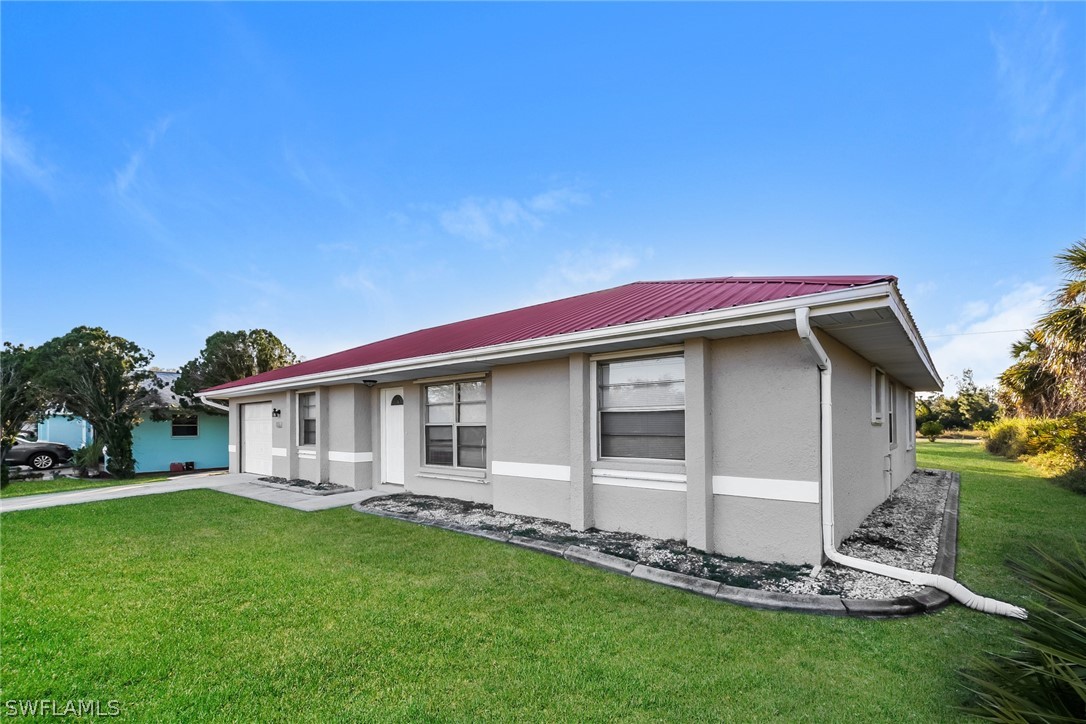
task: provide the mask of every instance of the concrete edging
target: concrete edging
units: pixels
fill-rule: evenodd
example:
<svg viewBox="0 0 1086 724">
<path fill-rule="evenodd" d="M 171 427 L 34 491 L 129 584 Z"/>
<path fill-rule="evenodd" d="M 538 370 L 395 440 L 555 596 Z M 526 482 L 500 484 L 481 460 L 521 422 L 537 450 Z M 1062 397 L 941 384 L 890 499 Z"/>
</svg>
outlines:
<svg viewBox="0 0 1086 724">
<path fill-rule="evenodd" d="M 471 529 L 455 524 L 436 521 L 422 521 L 405 515 L 367 509 L 364 501 L 351 506 L 356 512 L 454 531 L 525 548 L 580 564 L 756 609 L 869 618 L 896 618 L 938 611 L 949 604 L 951 597 L 946 593 L 927 586 L 918 594 L 891 599 L 845 599 L 837 596 L 783 593 L 736 587 L 710 580 L 653 567 L 572 544 L 557 543 L 501 532 Z M 952 472 L 944 509 L 939 548 L 932 572 L 952 578 L 956 568 L 958 514 L 960 487 L 960 474 Z"/>
</svg>

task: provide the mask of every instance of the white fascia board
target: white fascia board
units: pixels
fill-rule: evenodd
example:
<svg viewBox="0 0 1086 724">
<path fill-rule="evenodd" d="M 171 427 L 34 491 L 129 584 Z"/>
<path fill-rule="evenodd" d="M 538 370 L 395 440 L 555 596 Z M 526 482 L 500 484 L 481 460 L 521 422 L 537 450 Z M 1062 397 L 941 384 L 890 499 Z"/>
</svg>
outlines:
<svg viewBox="0 0 1086 724">
<path fill-rule="evenodd" d="M 635 342 L 667 334 L 681 333 L 695 336 L 701 332 L 773 322 L 794 322 L 794 309 L 803 306 L 810 307 L 813 316 L 881 307 L 892 304 L 892 287 L 887 281 L 883 283 L 672 317 L 483 347 L 435 355 L 398 360 L 295 377 L 215 391 L 206 395 L 224 399 L 305 386 L 334 384 L 363 376 L 421 371 L 454 363 L 487 362 L 543 352 L 577 351 L 589 343 Z"/>
<path fill-rule="evenodd" d="M 891 286 L 889 298 L 891 303 L 890 308 L 908 337 L 932 378 L 936 382 L 939 389 L 943 388 L 943 381 L 937 371 L 919 332 L 914 323 L 910 314 L 906 312 L 905 304 L 898 291 Z"/>
</svg>

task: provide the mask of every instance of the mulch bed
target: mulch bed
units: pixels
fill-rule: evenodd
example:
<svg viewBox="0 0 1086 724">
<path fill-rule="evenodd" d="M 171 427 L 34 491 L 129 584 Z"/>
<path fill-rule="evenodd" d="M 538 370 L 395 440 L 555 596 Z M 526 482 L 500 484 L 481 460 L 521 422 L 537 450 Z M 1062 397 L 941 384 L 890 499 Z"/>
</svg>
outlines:
<svg viewBox="0 0 1086 724">
<path fill-rule="evenodd" d="M 289 489 L 295 489 L 299 492 L 325 495 L 353 491 L 353 488 L 326 482 L 315 482 L 303 479 L 289 479 L 273 476 L 260 477 L 257 482 L 269 483 L 278 488 Z"/>
</svg>

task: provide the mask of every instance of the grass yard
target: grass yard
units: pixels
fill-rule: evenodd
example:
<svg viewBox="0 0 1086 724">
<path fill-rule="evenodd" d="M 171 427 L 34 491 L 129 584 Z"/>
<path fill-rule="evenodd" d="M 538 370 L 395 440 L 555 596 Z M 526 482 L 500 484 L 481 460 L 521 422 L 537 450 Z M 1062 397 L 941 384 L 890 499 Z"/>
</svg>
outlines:
<svg viewBox="0 0 1086 724">
<path fill-rule="evenodd" d="M 6 486 L 0 490 L 0 498 L 5 498 L 48 493 L 62 492 L 154 482 L 167 480 L 168 476 L 158 473 L 151 473 L 136 476 L 129 480 L 119 480 L 111 478 L 101 479 L 84 479 L 63 477 L 52 480 L 13 480 Z"/>
<path fill-rule="evenodd" d="M 976 652 L 1007 649 L 1015 622 L 953 607 L 932 616 L 895 621 L 837 619 L 744 609 L 476 538 L 340 510 L 300 513 L 206 490 L 3 514 L 0 605 L 0 699 L 118 699 L 123 717 L 141 720 L 398 720 L 402 719 L 681 720 L 945 721 L 959 718 L 953 707 L 965 697 L 955 672 Z M 1051 485 L 1023 465 L 989 456 L 974 446 L 922 443 L 920 465 L 961 470 L 963 479 L 959 577 L 979 592 L 1026 604 L 1024 589 L 1001 564 L 1031 542 L 1052 549 L 1067 546 L 1086 521 L 1086 498 Z"/>
</svg>

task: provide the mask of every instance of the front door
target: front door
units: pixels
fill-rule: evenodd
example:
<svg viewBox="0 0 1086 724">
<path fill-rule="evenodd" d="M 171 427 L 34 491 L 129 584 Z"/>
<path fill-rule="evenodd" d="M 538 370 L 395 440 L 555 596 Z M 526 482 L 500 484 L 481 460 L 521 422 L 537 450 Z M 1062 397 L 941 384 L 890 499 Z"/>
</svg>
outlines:
<svg viewBox="0 0 1086 724">
<path fill-rule="evenodd" d="M 382 482 L 403 485 L 404 481 L 404 401 L 402 388 L 388 388 L 381 391 L 382 414 L 381 421 L 382 448 L 381 453 Z"/>
<path fill-rule="evenodd" d="M 245 404 L 241 406 L 241 428 L 240 432 L 241 454 L 240 472 L 268 475 L 273 475 L 272 462 L 272 402 Z"/>
</svg>

